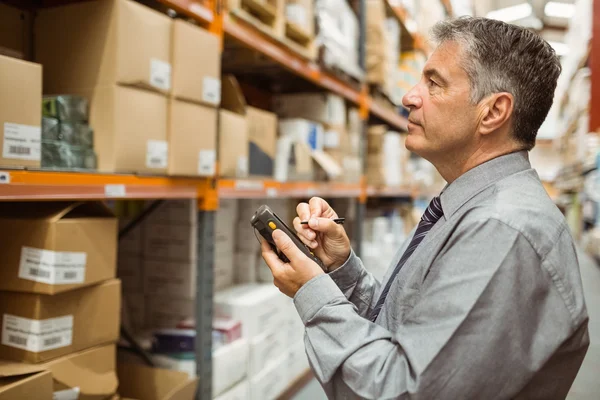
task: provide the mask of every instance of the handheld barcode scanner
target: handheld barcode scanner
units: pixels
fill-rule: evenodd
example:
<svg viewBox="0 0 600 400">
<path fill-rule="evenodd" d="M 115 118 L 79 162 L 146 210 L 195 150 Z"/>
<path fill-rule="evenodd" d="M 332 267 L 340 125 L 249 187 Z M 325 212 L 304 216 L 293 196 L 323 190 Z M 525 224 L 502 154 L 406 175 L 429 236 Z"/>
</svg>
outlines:
<svg viewBox="0 0 600 400">
<path fill-rule="evenodd" d="M 251 224 L 270 245 L 273 251 L 277 253 L 280 259 L 284 262 L 289 262 L 289 259 L 276 247 L 271 233 L 278 228 L 287 234 L 298 248 L 308 257 L 319 265 L 325 271 L 325 267 L 321 260 L 317 257 L 312 252 L 284 222 L 266 205 L 262 205 L 257 210 L 251 219 Z"/>
</svg>

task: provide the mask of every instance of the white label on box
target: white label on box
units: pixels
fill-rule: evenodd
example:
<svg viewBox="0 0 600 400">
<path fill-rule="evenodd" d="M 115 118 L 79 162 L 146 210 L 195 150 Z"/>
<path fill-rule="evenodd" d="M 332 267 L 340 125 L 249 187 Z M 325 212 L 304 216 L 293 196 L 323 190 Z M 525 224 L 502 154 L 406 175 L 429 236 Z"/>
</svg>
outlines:
<svg viewBox="0 0 600 400">
<path fill-rule="evenodd" d="M 53 393 L 53 400 L 78 400 L 79 398 L 80 390 L 79 386 L 74 388 L 57 391 Z"/>
<path fill-rule="evenodd" d="M 163 169 L 167 167 L 168 159 L 168 145 L 167 141 L 159 140 L 148 140 L 147 144 L 146 165 L 149 168 L 156 168 Z"/>
<path fill-rule="evenodd" d="M 340 136 L 339 132 L 332 130 L 325 132 L 324 139 L 324 147 L 327 148 L 339 148 L 340 146 Z"/>
<path fill-rule="evenodd" d="M 0 184 L 9 184 L 10 182 L 10 173 L 6 172 L 0 171 Z"/>
<path fill-rule="evenodd" d="M 243 177 L 244 177 L 248 175 L 248 157 L 246 156 L 239 156 L 237 162 L 237 167 L 236 176 Z"/>
<path fill-rule="evenodd" d="M 85 275 L 87 256 L 86 252 L 61 252 L 34 248 L 24 246 L 22 247 L 19 271 L 19 278 L 50 284 L 68 284 L 83 283 L 85 279 Z"/>
<path fill-rule="evenodd" d="M 167 62 L 160 60 L 152 58 L 150 62 L 150 84 L 153 86 L 163 90 L 169 90 L 171 87 L 171 65 Z"/>
<path fill-rule="evenodd" d="M 199 150 L 198 169 L 198 174 L 206 176 L 212 176 L 216 173 L 215 169 L 216 161 L 216 150 Z"/>
<path fill-rule="evenodd" d="M 41 160 L 41 128 L 38 126 L 31 126 L 5 122 L 4 127 L 3 157 L 7 159 L 13 159 L 39 161 Z"/>
<path fill-rule="evenodd" d="M 108 197 L 125 197 L 126 195 L 126 189 L 125 185 L 121 184 L 108 184 L 106 185 L 105 186 L 105 196 Z"/>
<path fill-rule="evenodd" d="M 18 348 L 36 353 L 63 347 L 70 346 L 72 342 L 73 330 L 73 315 L 42 320 L 37 320 L 20 317 L 8 314 L 3 314 L 2 337 L 2 344 L 8 346 Z"/>
<path fill-rule="evenodd" d="M 218 105 L 221 100 L 221 80 L 213 77 L 204 77 L 203 82 L 203 92 L 202 97 L 203 101 L 211 104 Z"/>
</svg>

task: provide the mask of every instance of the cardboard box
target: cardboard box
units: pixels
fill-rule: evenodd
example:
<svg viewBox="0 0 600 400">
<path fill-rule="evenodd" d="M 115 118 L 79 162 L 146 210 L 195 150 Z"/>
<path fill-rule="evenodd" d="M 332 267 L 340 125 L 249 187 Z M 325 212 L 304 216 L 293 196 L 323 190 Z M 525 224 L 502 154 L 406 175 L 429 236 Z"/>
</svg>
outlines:
<svg viewBox="0 0 600 400">
<path fill-rule="evenodd" d="M 53 380 L 54 399 L 68 399 L 89 400 L 104 399 L 116 393 L 118 384 L 116 372 L 116 348 L 114 344 L 104 345 L 64 356 L 40 365 L 51 372 Z"/>
<path fill-rule="evenodd" d="M 36 60 L 45 66 L 44 73 L 44 93 L 50 94 L 67 93 L 80 89 L 89 89 L 100 86 L 109 86 L 117 83 L 137 86 L 166 93 L 171 90 L 171 29 L 172 19 L 131 0 L 106 0 L 104 1 L 85 2 L 38 10 L 35 23 L 35 38 Z M 131 107 L 143 109 L 144 106 L 134 102 Z"/>
<path fill-rule="evenodd" d="M 214 302 L 215 315 L 220 316 L 229 317 L 238 320 L 242 323 L 243 338 L 251 339 L 259 335 L 264 332 L 272 331 L 281 327 L 281 322 L 284 321 L 282 296 L 278 289 L 272 285 L 268 284 L 247 284 L 233 287 L 217 293 L 215 293 Z"/>
<path fill-rule="evenodd" d="M 297 140 L 291 136 L 283 136 L 278 139 L 277 146 L 277 155 L 275 161 L 275 165 L 274 178 L 278 181 L 282 182 L 293 181 L 314 181 L 314 170 L 313 161 L 310 148 L 307 143 Z"/>
<path fill-rule="evenodd" d="M 344 99 L 340 96 L 330 93 L 299 93 L 297 94 L 288 94 L 275 96 L 273 102 L 274 110 L 280 118 L 300 118 L 325 124 L 331 126 L 345 126 L 346 122 L 346 107 Z"/>
<path fill-rule="evenodd" d="M 36 365 L 23 364 L 0 361 L 0 400 L 30 399 L 43 400 L 53 400 L 53 385 L 51 373 Z"/>
<path fill-rule="evenodd" d="M 48 295 L 6 292 L 0 292 L 0 313 L 2 317 L 2 342 L 0 346 L 0 358 L 33 363 L 41 362 L 98 345 L 117 341 L 119 334 L 119 317 L 121 305 L 120 296 L 121 288 L 119 280 L 113 279 L 98 285 L 53 295 Z"/>
<path fill-rule="evenodd" d="M 279 326 L 277 329 L 266 332 L 250 340 L 249 351 L 249 376 L 254 376 L 260 372 L 272 362 L 277 359 L 280 355 L 285 353 L 288 349 L 287 344 L 286 330 Z"/>
<path fill-rule="evenodd" d="M 172 94 L 175 98 L 200 103 L 211 106 L 219 106 L 221 98 L 221 53 L 219 37 L 199 27 L 179 19 L 174 21 L 172 35 L 172 45 L 173 85 Z"/>
<path fill-rule="evenodd" d="M 198 214 L 197 199 L 169 199 L 171 200 L 166 200 L 153 211 L 146 219 L 146 223 L 151 224 L 159 223 L 160 224 L 175 225 L 196 226 Z"/>
<path fill-rule="evenodd" d="M 222 78 L 222 85 L 221 108 L 219 111 L 219 151 L 218 153 L 220 173 L 221 177 L 238 178 L 243 178 L 248 176 L 249 168 L 248 122 L 246 116 L 246 103 L 244 97 L 237 81 L 232 75 L 227 75 Z"/>
<path fill-rule="evenodd" d="M 117 220 L 108 208 L 99 202 L 53 202 L 31 203 L 0 203 L 0 240 L 3 244 L 3 254 L 0 271 L 0 290 L 54 294 L 93 284 L 116 277 Z"/>
<path fill-rule="evenodd" d="M 217 400 L 248 400 L 250 397 L 250 388 L 248 380 L 243 380 L 232 388 L 223 393 L 214 399 Z"/>
<path fill-rule="evenodd" d="M 147 259 L 152 259 L 176 261 L 195 261 L 197 257 L 197 231 L 195 226 L 158 224 L 144 224 L 144 257 Z"/>
<path fill-rule="evenodd" d="M 168 175 L 197 176 L 215 176 L 216 170 L 217 110 L 209 107 L 172 99 L 169 103 L 169 117 L 168 134 L 169 152 Z"/>
<path fill-rule="evenodd" d="M 143 290 L 143 258 L 139 255 L 126 255 L 119 253 L 117 269 L 117 277 L 121 280 L 123 289 L 127 291 L 140 292 Z"/>
<path fill-rule="evenodd" d="M 82 95 L 90 100 L 90 124 L 94 129 L 94 147 L 98 157 L 98 170 L 104 172 L 146 173 L 163 174 L 167 172 L 168 160 L 167 121 L 167 110 L 168 102 L 166 97 L 150 91 L 115 85 L 86 90 L 71 91 L 72 94 Z"/>
<path fill-rule="evenodd" d="M 244 178 L 248 176 L 249 170 L 249 154 L 246 117 L 226 110 L 220 109 L 219 114 L 220 118 L 219 123 L 219 168 L 220 176 L 227 178 Z"/>
<path fill-rule="evenodd" d="M 217 396 L 234 386 L 248 375 L 248 364 L 249 348 L 247 340 L 243 339 L 239 339 L 231 343 L 223 346 L 213 352 L 212 360 L 213 362 L 213 396 Z"/>
<path fill-rule="evenodd" d="M 276 153 L 277 129 L 277 115 L 267 111 L 252 107 L 247 107 L 247 115 L 246 113 L 248 128 L 249 150 L 249 174 L 252 175 L 273 177 L 274 161 Z"/>
<path fill-rule="evenodd" d="M 42 86 L 42 66 L 40 65 L 0 55 L 0 166 L 27 167 L 41 167 L 41 116 Z"/>
<path fill-rule="evenodd" d="M 182 321 L 195 316 L 195 300 L 183 299 L 177 298 L 150 296 L 145 296 L 145 327 L 150 329 L 167 328 L 174 328 Z"/>
<path fill-rule="evenodd" d="M 158 260 L 147 258 L 144 262 L 144 293 L 148 295 L 165 296 L 176 298 L 191 299 L 195 299 L 196 289 L 196 283 L 197 265 L 195 261 L 185 261 L 179 262 Z"/>
<path fill-rule="evenodd" d="M 180 400 L 193 399 L 195 395 L 198 383 L 198 378 L 191 379 L 186 373 L 164 369 L 154 368 L 132 363 L 123 363 L 119 361 L 117 369 L 119 384 L 118 390 L 120 395 L 131 399 L 144 400 Z"/>
<path fill-rule="evenodd" d="M 286 389 L 289 383 L 288 363 L 288 354 L 285 354 L 272 362 L 268 367 L 252 378 L 250 379 L 251 395 L 250 399 L 275 400 Z"/>
<path fill-rule="evenodd" d="M 294 24 L 302 29 L 307 35 L 312 36 L 314 35 L 314 6 L 312 0 L 286 0 L 285 13 L 287 21 Z"/>
<path fill-rule="evenodd" d="M 235 258 L 234 255 L 233 250 L 229 253 L 219 253 L 215 254 L 214 271 L 214 291 L 222 290 L 231 286 L 232 286 L 235 280 L 234 262 Z"/>
</svg>

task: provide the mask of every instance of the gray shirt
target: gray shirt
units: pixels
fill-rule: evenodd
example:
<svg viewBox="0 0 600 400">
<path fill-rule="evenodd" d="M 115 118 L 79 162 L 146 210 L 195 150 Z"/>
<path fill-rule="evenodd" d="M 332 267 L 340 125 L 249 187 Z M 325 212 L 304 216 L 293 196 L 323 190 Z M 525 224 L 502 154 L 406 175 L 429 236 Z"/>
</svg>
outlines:
<svg viewBox="0 0 600 400">
<path fill-rule="evenodd" d="M 374 324 L 367 319 L 379 296 L 382 285 L 364 268 L 360 259 L 352 253 L 344 265 L 332 273 L 316 277 L 303 286 L 293 299 L 305 326 L 305 346 L 312 369 L 330 399 L 552 399 L 565 398 L 582 362 L 589 343 L 586 311 L 575 247 L 563 216 L 547 195 L 525 151 L 499 157 L 470 170 L 445 188 L 441 196 L 444 215 L 430 231 L 394 280 L 384 306 Z M 396 266 L 405 248 L 398 251 L 392 266 Z M 390 279 L 391 267 L 383 281 Z"/>
</svg>

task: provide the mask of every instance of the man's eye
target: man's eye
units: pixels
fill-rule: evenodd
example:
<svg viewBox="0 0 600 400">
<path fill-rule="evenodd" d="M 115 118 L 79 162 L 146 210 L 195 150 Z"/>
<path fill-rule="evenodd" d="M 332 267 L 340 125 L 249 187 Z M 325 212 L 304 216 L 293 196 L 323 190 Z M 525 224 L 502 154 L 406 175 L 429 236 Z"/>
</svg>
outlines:
<svg viewBox="0 0 600 400">
<path fill-rule="evenodd" d="M 438 86 L 436 82 L 431 79 L 429 79 L 428 82 L 428 86 L 431 88 L 436 87 Z"/>
</svg>

